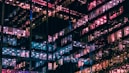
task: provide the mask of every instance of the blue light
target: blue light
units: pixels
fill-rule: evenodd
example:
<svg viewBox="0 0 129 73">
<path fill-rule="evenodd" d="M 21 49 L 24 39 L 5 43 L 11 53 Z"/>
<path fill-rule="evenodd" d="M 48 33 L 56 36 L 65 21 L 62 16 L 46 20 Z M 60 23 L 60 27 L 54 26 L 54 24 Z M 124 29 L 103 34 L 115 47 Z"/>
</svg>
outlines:
<svg viewBox="0 0 129 73">
<path fill-rule="evenodd" d="M 32 17 L 33 13 L 32 15 L 32 10 L 30 10 L 30 20 L 32 20 L 33 16 Z"/>
</svg>

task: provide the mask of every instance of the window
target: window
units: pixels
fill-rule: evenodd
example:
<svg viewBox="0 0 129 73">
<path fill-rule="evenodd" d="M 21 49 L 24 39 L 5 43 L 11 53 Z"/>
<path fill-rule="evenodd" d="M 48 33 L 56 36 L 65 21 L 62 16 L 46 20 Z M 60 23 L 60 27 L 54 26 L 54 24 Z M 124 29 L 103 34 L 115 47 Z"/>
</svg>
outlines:
<svg viewBox="0 0 129 73">
<path fill-rule="evenodd" d="M 52 63 L 48 63 L 48 69 L 51 70 L 52 70 Z"/>
<path fill-rule="evenodd" d="M 88 10 L 92 10 L 94 8 L 98 5 L 104 2 L 105 1 L 107 0 L 94 0 L 88 4 Z"/>
<path fill-rule="evenodd" d="M 112 34 L 108 36 L 108 40 L 109 44 L 110 42 L 114 42 L 115 40 L 115 36 L 116 35 Z"/>
<path fill-rule="evenodd" d="M 61 40 L 61 46 L 62 46 L 71 42 L 72 40 L 72 35 L 70 35 L 66 37 Z"/>
<path fill-rule="evenodd" d="M 92 41 L 94 38 L 94 36 L 92 34 L 88 36 L 88 41 Z"/>
<path fill-rule="evenodd" d="M 84 64 L 85 63 L 81 60 L 79 60 L 78 63 L 78 67 L 82 67 Z"/>
<path fill-rule="evenodd" d="M 117 38 L 118 39 L 122 38 L 122 31 L 120 30 L 115 33 Z"/>
<path fill-rule="evenodd" d="M 129 35 L 129 27 L 125 27 L 124 30 L 124 36 L 125 36 Z"/>
<path fill-rule="evenodd" d="M 54 38 L 52 36 L 48 35 L 48 42 L 52 42 L 52 38 Z"/>
<path fill-rule="evenodd" d="M 96 0 L 93 1 L 88 4 L 88 10 L 90 10 L 96 7 L 97 6 L 96 3 L 97 3 Z"/>
<path fill-rule="evenodd" d="M 89 28 L 87 27 L 83 29 L 81 33 L 81 35 L 83 35 L 89 31 Z"/>
<path fill-rule="evenodd" d="M 101 25 L 102 25 L 107 22 L 107 17 L 105 16 L 107 15 L 103 16 L 100 18 L 99 18 L 93 22 L 94 23 L 90 25 L 90 28 L 91 30 L 96 28 L 100 26 Z"/>
<path fill-rule="evenodd" d="M 113 11 L 109 13 L 109 16 L 110 20 L 114 19 L 115 18 L 121 14 L 123 13 L 123 6 L 122 6 L 117 10 Z"/>
</svg>

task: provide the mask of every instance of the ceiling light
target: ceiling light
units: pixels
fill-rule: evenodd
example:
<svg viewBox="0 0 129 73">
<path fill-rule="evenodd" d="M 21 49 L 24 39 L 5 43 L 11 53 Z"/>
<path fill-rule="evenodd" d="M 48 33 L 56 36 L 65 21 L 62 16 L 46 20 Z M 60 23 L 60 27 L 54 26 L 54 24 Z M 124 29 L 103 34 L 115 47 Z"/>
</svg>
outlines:
<svg viewBox="0 0 129 73">
<path fill-rule="evenodd" d="M 19 1 L 16 1 L 16 3 L 19 3 Z"/>
<path fill-rule="evenodd" d="M 8 1 L 12 1 L 14 0 L 10 0 Z"/>
</svg>

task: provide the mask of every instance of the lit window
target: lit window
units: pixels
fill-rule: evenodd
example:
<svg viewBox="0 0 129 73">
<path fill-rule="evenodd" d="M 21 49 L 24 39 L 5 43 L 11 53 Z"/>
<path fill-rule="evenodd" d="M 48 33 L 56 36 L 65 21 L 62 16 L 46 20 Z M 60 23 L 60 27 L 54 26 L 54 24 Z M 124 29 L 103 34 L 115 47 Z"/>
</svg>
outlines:
<svg viewBox="0 0 129 73">
<path fill-rule="evenodd" d="M 116 31 L 117 36 L 116 34 L 117 38 L 118 39 L 122 38 L 122 31 L 120 29 L 117 33 Z"/>
<path fill-rule="evenodd" d="M 125 36 L 129 35 L 129 27 L 125 27 L 127 28 L 124 28 L 124 36 Z"/>
<path fill-rule="evenodd" d="M 115 18 L 121 14 L 123 13 L 123 6 L 121 6 L 116 12 L 116 10 L 111 12 L 109 15 L 109 17 L 111 20 Z"/>
<path fill-rule="evenodd" d="M 52 70 L 52 63 L 48 63 L 48 69 L 51 70 Z"/>
<path fill-rule="evenodd" d="M 113 33 L 111 36 L 111 42 L 114 42 L 115 40 L 115 35 Z"/>
</svg>

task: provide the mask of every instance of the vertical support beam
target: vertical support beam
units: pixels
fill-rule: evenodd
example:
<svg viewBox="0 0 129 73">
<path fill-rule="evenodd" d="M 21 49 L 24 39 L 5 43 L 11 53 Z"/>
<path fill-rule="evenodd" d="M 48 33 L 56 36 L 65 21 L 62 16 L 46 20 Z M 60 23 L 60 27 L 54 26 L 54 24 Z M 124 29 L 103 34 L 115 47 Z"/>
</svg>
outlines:
<svg viewBox="0 0 129 73">
<path fill-rule="evenodd" d="M 53 59 L 52 64 L 52 71 L 55 71 L 54 70 L 54 52 L 53 52 L 55 48 L 55 47 L 52 46 L 52 61 Z M 53 41 L 53 34 L 52 36 L 52 45 L 56 44 L 57 43 Z M 56 5 L 56 2 L 54 7 L 55 11 L 57 6 Z M 56 17 L 57 15 L 55 12 L 54 16 Z M 53 73 L 55 72 L 51 72 Z M 55 22 L 54 21 L 54 23 L 55 23 Z M 54 26 L 54 28 L 55 28 L 55 27 Z"/>
<path fill-rule="evenodd" d="M 71 20 L 70 11 L 70 6 L 69 8 L 69 18 L 68 23 L 69 21 L 69 27 L 68 25 L 70 31 L 72 28 Z M 73 71 L 73 66 L 72 65 L 71 67 L 70 73 L 74 72 Z M 70 59 L 70 60 L 71 66 L 72 64 L 73 65 L 71 60 L 71 56 Z M 72 43 L 73 41 L 73 35 L 72 37 Z M 73 47 L 73 42 L 72 44 L 72 49 Z M 72 32 L 71 36 L 73 34 Z M 70 1 L 71 3 L 71 0 Z"/>
<path fill-rule="evenodd" d="M 0 11 L 2 11 L 1 24 L 1 36 L 0 49 L 0 73 L 2 73 L 2 53 L 3 41 L 3 32 L 4 20 L 4 15 L 5 9 L 5 5 L 4 1 L 6 0 L 2 0 L 2 10 Z"/>
<path fill-rule="evenodd" d="M 32 20 L 33 16 L 32 5 L 32 0 L 30 0 L 30 31 L 29 44 L 29 56 L 30 60 L 29 69 L 29 73 L 31 73 L 32 66 L 31 63 L 32 65 L 31 56 L 31 51 L 32 53 L 31 48 L 32 35 Z"/>
<path fill-rule="evenodd" d="M 94 73 L 92 71 L 93 59 L 93 53 L 91 51 L 90 49 L 90 51 L 89 56 L 91 60 L 90 63 L 91 67 L 90 65 L 90 73 Z M 90 48 L 92 49 L 96 47 L 95 46 L 93 42 L 91 45 L 90 43 Z"/>
<path fill-rule="evenodd" d="M 49 23 L 48 18 L 48 1 L 50 0 L 45 0 L 47 1 L 47 5 L 46 12 L 47 12 L 46 17 L 47 21 L 46 19 L 46 44 L 47 56 L 47 61 L 46 59 L 47 63 L 46 61 L 47 64 L 46 69 L 46 73 L 48 73 L 48 60 L 49 62 L 48 58 L 48 54 L 49 56 L 48 51 L 49 51 L 48 48 L 48 21 Z"/>
</svg>

